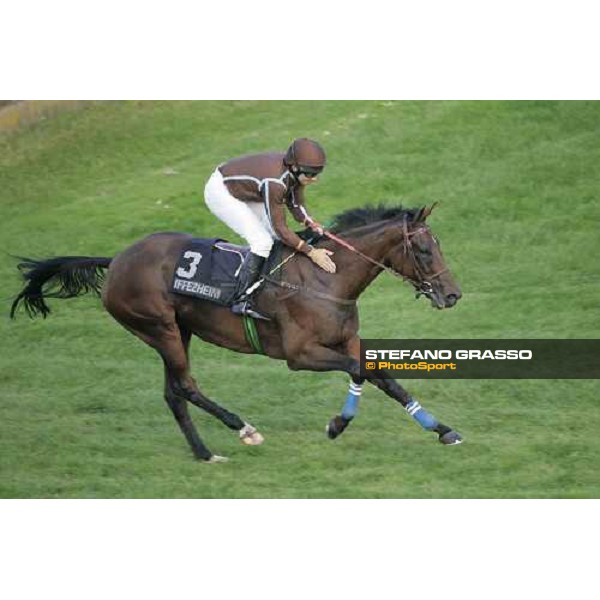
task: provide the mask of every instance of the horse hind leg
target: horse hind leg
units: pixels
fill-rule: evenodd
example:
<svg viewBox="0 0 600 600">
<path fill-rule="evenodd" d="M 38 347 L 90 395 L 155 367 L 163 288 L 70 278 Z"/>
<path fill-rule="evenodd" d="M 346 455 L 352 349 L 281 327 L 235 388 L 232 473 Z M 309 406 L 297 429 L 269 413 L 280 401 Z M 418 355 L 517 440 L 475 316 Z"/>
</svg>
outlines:
<svg viewBox="0 0 600 600">
<path fill-rule="evenodd" d="M 222 462 L 227 459 L 214 454 L 205 446 L 192 422 L 187 408 L 187 404 L 185 399 L 173 393 L 168 382 L 165 386 L 165 398 L 182 432 L 186 438 L 196 458 L 208 462 Z M 167 374 L 166 378 L 167 382 L 169 377 Z"/>
<path fill-rule="evenodd" d="M 208 462 L 222 462 L 226 459 L 212 453 L 202 441 L 190 417 L 187 406 L 189 381 L 188 365 L 186 351 L 178 328 L 175 326 L 164 335 L 160 337 L 155 347 L 163 359 L 165 370 L 165 399 L 196 458 Z"/>
<path fill-rule="evenodd" d="M 163 360 L 165 371 L 165 399 L 196 458 L 208 462 L 224 462 L 225 458 L 213 454 L 202 441 L 189 415 L 187 405 L 188 401 L 218 418 L 227 426 L 238 431 L 242 443 L 256 445 L 263 442 L 263 438 L 252 426 L 242 421 L 238 416 L 227 411 L 201 394 L 190 374 L 188 353 L 191 334 L 177 323 L 174 314 L 166 318 L 146 315 L 140 310 L 133 318 L 130 311 L 123 312 L 107 305 L 108 311 L 123 327 L 157 351 Z"/>
<path fill-rule="evenodd" d="M 194 455 L 197 459 L 209 462 L 220 462 L 224 459 L 213 454 L 202 441 L 189 415 L 185 397 L 177 393 L 180 379 L 187 371 L 187 359 L 186 352 L 179 328 L 174 320 L 166 320 L 157 318 L 143 317 L 139 314 L 133 319 L 129 313 L 123 314 L 107 307 L 112 316 L 126 329 L 158 352 L 163 360 L 165 368 L 165 399 L 176 421 L 189 444 Z"/>
<path fill-rule="evenodd" d="M 191 334 L 187 329 L 180 328 L 181 337 L 186 356 L 186 363 L 185 376 L 180 379 L 186 384 L 179 387 L 179 391 L 191 403 L 220 420 L 228 428 L 237 432 L 242 443 L 246 445 L 261 445 L 264 441 L 264 437 L 259 433 L 255 427 L 244 421 L 236 414 L 229 411 L 204 395 L 198 387 L 196 382 L 189 374 L 189 346 Z"/>
</svg>

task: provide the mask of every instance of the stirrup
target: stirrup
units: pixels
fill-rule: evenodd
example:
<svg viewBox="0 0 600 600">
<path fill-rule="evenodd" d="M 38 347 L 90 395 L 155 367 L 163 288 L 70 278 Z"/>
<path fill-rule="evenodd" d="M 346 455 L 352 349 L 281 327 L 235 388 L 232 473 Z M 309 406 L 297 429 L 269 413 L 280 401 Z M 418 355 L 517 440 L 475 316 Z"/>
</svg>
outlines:
<svg viewBox="0 0 600 600">
<path fill-rule="evenodd" d="M 253 309 L 251 304 L 249 300 L 244 300 L 236 303 L 231 306 L 231 310 L 234 314 L 243 315 L 249 316 L 256 319 L 270 321 L 270 318 L 260 313 Z"/>
</svg>

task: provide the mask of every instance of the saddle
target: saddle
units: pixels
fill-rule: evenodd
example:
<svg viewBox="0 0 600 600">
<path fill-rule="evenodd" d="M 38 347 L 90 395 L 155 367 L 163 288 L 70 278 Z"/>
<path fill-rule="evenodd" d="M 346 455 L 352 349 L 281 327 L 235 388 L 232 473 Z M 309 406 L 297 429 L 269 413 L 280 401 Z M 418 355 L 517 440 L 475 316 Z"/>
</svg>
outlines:
<svg viewBox="0 0 600 600">
<path fill-rule="evenodd" d="M 175 266 L 170 292 L 213 302 L 218 305 L 230 307 L 238 295 L 240 282 L 238 277 L 247 254 L 250 250 L 248 246 L 239 246 L 219 238 L 194 238 L 188 242 L 182 251 Z M 271 271 L 281 260 L 283 245 L 280 241 L 275 241 L 269 257 L 265 262 L 261 273 L 261 277 Z M 273 274 L 277 277 L 281 276 L 279 270 Z"/>
</svg>

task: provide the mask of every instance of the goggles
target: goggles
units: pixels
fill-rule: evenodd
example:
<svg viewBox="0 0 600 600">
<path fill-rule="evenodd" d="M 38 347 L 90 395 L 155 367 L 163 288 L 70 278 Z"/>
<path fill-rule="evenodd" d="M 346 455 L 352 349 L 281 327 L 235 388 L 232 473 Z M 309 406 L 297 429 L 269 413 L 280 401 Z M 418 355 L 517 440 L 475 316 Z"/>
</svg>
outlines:
<svg viewBox="0 0 600 600">
<path fill-rule="evenodd" d="M 322 172 L 323 168 L 324 167 L 305 167 L 299 166 L 298 169 L 298 175 L 302 174 L 310 178 L 313 178 L 317 176 Z"/>
</svg>

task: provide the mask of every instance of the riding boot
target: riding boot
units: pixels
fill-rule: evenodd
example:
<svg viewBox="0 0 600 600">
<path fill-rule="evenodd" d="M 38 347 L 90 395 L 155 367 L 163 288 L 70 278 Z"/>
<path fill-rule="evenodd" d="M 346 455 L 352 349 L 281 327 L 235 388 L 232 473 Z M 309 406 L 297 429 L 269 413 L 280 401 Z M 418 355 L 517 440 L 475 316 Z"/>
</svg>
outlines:
<svg viewBox="0 0 600 600">
<path fill-rule="evenodd" d="M 245 260 L 240 273 L 240 289 L 242 292 L 231 307 L 233 313 L 241 315 L 247 315 L 257 319 L 270 320 L 269 318 L 259 313 L 253 309 L 251 296 L 246 293 L 248 289 L 252 287 L 259 278 L 265 258 L 249 252 Z"/>
</svg>

